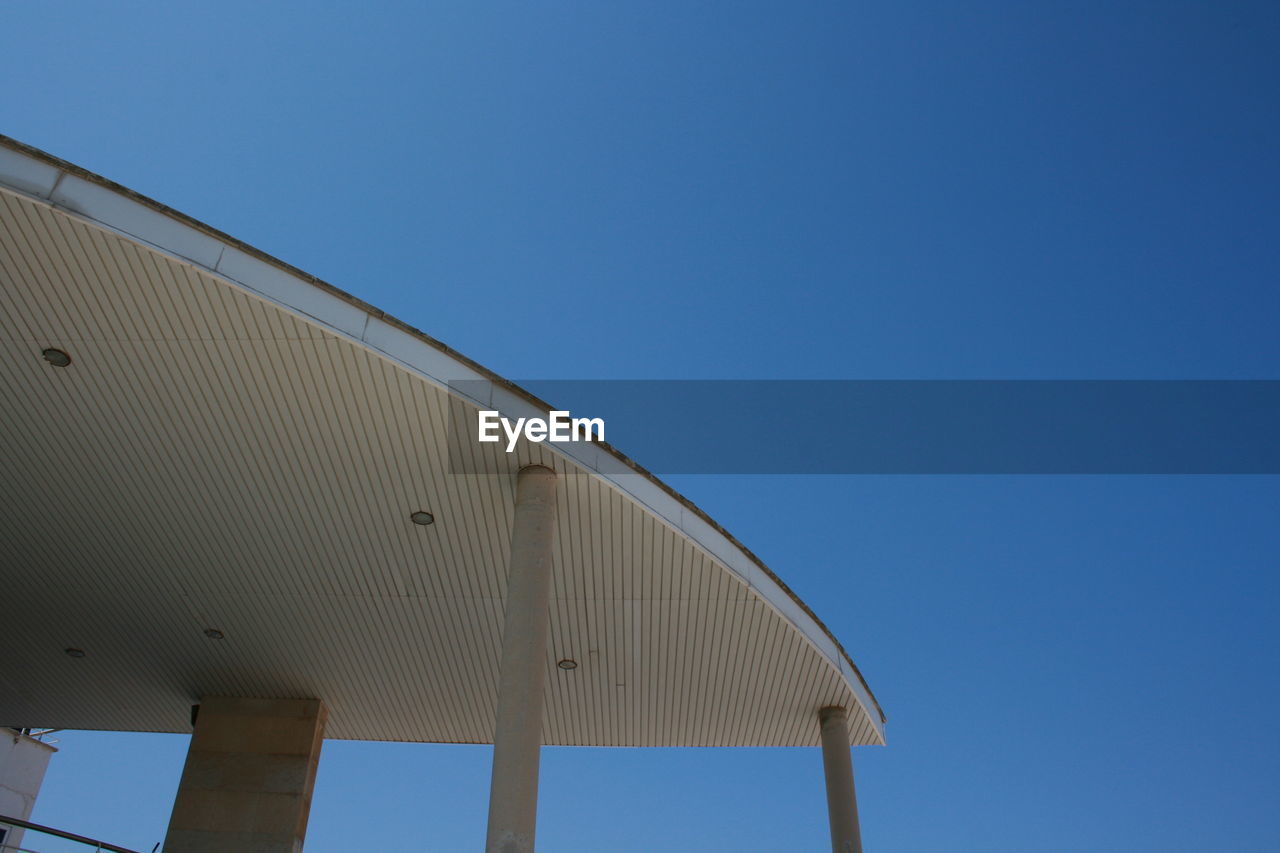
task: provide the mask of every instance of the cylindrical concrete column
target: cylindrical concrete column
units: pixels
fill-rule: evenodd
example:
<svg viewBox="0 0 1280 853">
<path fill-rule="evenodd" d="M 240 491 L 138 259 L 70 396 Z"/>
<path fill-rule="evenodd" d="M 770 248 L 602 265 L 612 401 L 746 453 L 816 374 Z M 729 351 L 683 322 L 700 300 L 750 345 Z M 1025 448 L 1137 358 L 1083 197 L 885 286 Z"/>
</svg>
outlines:
<svg viewBox="0 0 1280 853">
<path fill-rule="evenodd" d="M 547 641 L 549 626 L 548 612 L 556 518 L 556 474 L 543 466 L 528 466 L 518 473 L 515 512 L 511 543 L 494 747 L 486 853 L 532 853 L 534 847 Z"/>
<path fill-rule="evenodd" d="M 819 716 L 829 818 L 833 853 L 861 853 L 862 849 L 853 776 L 846 710 L 842 707 L 824 707 L 819 712 Z"/>
</svg>

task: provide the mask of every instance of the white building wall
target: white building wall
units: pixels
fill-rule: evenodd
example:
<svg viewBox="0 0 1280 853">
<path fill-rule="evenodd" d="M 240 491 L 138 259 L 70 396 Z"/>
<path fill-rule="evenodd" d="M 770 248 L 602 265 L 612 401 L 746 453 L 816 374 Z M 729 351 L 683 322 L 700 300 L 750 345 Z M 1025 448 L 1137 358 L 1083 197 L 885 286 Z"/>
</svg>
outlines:
<svg viewBox="0 0 1280 853">
<path fill-rule="evenodd" d="M 0 815 L 29 820 L 51 756 L 57 750 L 48 744 L 36 740 L 16 730 L 0 727 Z M 21 845 L 24 830 L 9 827 L 0 821 L 0 831 L 7 831 L 0 851 L 8 853 L 10 849 Z"/>
</svg>

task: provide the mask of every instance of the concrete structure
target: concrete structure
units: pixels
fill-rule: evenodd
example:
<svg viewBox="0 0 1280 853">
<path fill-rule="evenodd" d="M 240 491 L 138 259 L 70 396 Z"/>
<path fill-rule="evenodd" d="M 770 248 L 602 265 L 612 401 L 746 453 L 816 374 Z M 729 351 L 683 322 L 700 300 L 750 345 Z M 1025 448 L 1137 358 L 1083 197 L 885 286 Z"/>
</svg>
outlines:
<svg viewBox="0 0 1280 853">
<path fill-rule="evenodd" d="M 451 445 L 449 438 L 482 408 L 510 417 L 547 417 L 551 407 L 444 345 L 332 286 L 194 220 L 55 158 L 0 137 L 0 426 L 7 465 L 0 487 L 0 575 L 12 620 L 0 637 L 0 661 L 25 663 L 0 670 L 0 720 L 25 726 L 190 732 L 189 707 L 221 698 L 320 700 L 329 711 L 326 738 L 497 744 L 494 761 L 517 769 L 496 773 L 491 829 L 532 840 L 531 809 L 536 793 L 536 744 L 623 746 L 819 746 L 818 709 L 846 708 L 845 746 L 884 743 L 884 715 L 844 648 L 777 576 L 703 512 L 607 444 L 520 444 L 510 456 L 495 445 Z M 518 473 L 532 465 L 554 472 L 555 489 L 538 512 L 555 533 L 535 546 L 543 572 L 524 572 Z M 512 697 L 542 690 L 541 702 L 515 708 Z M 459 379 L 480 390 L 455 391 Z"/>
<path fill-rule="evenodd" d="M 862 853 L 862 848 L 850 751 L 848 743 L 848 714 L 842 707 L 827 707 L 820 710 L 818 716 L 820 726 L 830 828 L 833 853 Z"/>
<path fill-rule="evenodd" d="M 0 727 L 0 815 L 25 820 L 30 818 L 51 757 L 57 750 L 49 744 L 36 739 L 18 729 Z M 24 836 L 24 830 L 0 822 L 0 851 L 21 847 Z"/>
<path fill-rule="evenodd" d="M 534 848 L 540 751 L 542 740 L 544 667 L 547 645 L 548 613 L 556 516 L 556 472 L 541 466 L 529 466 L 518 474 L 502 652 L 491 780 L 491 794 L 486 847 L 488 853 L 531 853 Z"/>
<path fill-rule="evenodd" d="M 223 851 L 252 851 L 256 853 L 297 853 L 302 849 L 323 738 L 326 710 L 319 700 L 259 699 L 209 697 L 200 704 L 164 847 L 165 853 L 219 853 Z"/>
</svg>

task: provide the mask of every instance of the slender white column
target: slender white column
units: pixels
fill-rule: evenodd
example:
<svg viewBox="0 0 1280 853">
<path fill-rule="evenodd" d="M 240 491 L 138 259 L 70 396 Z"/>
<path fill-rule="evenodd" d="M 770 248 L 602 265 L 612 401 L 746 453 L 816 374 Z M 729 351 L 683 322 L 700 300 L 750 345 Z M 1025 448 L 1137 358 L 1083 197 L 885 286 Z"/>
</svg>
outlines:
<svg viewBox="0 0 1280 853">
<path fill-rule="evenodd" d="M 825 707 L 820 710 L 821 739 L 829 817 L 833 853 L 862 853 L 848 731 L 847 712 L 843 707 Z"/>
<path fill-rule="evenodd" d="M 546 655 L 549 621 L 548 612 L 556 515 L 556 474 L 543 466 L 529 466 L 518 472 L 515 513 L 511 542 L 498 702 L 495 731 L 486 853 L 531 853 L 534 849 Z"/>
</svg>

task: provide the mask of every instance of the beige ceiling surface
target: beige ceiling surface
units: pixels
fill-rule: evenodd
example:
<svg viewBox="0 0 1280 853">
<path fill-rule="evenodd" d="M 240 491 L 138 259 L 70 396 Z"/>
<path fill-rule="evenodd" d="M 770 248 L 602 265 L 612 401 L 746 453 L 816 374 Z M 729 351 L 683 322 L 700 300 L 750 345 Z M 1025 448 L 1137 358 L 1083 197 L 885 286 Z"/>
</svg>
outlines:
<svg viewBox="0 0 1280 853">
<path fill-rule="evenodd" d="M 258 296 L 214 273 L 21 193 L 0 191 L 0 597 L 0 724 L 128 730 L 189 731 L 189 706 L 205 694 L 322 698 L 330 707 L 330 738 L 489 743 L 492 736 L 514 478 L 452 474 L 447 463 L 449 391 L 371 348 Z M 510 467 L 535 460 L 561 471 L 544 740 L 565 745 L 815 745 L 819 706 L 849 706 L 853 744 L 883 742 L 879 711 L 858 694 L 859 686 L 783 613 L 703 547 L 608 481 L 541 447 L 525 446 Z M 46 346 L 66 350 L 74 362 L 53 368 L 39 356 Z M 407 521 L 413 510 L 430 509 L 437 523 L 422 528 Z M 580 663 L 569 672 L 555 666 L 562 657 Z"/>
</svg>

